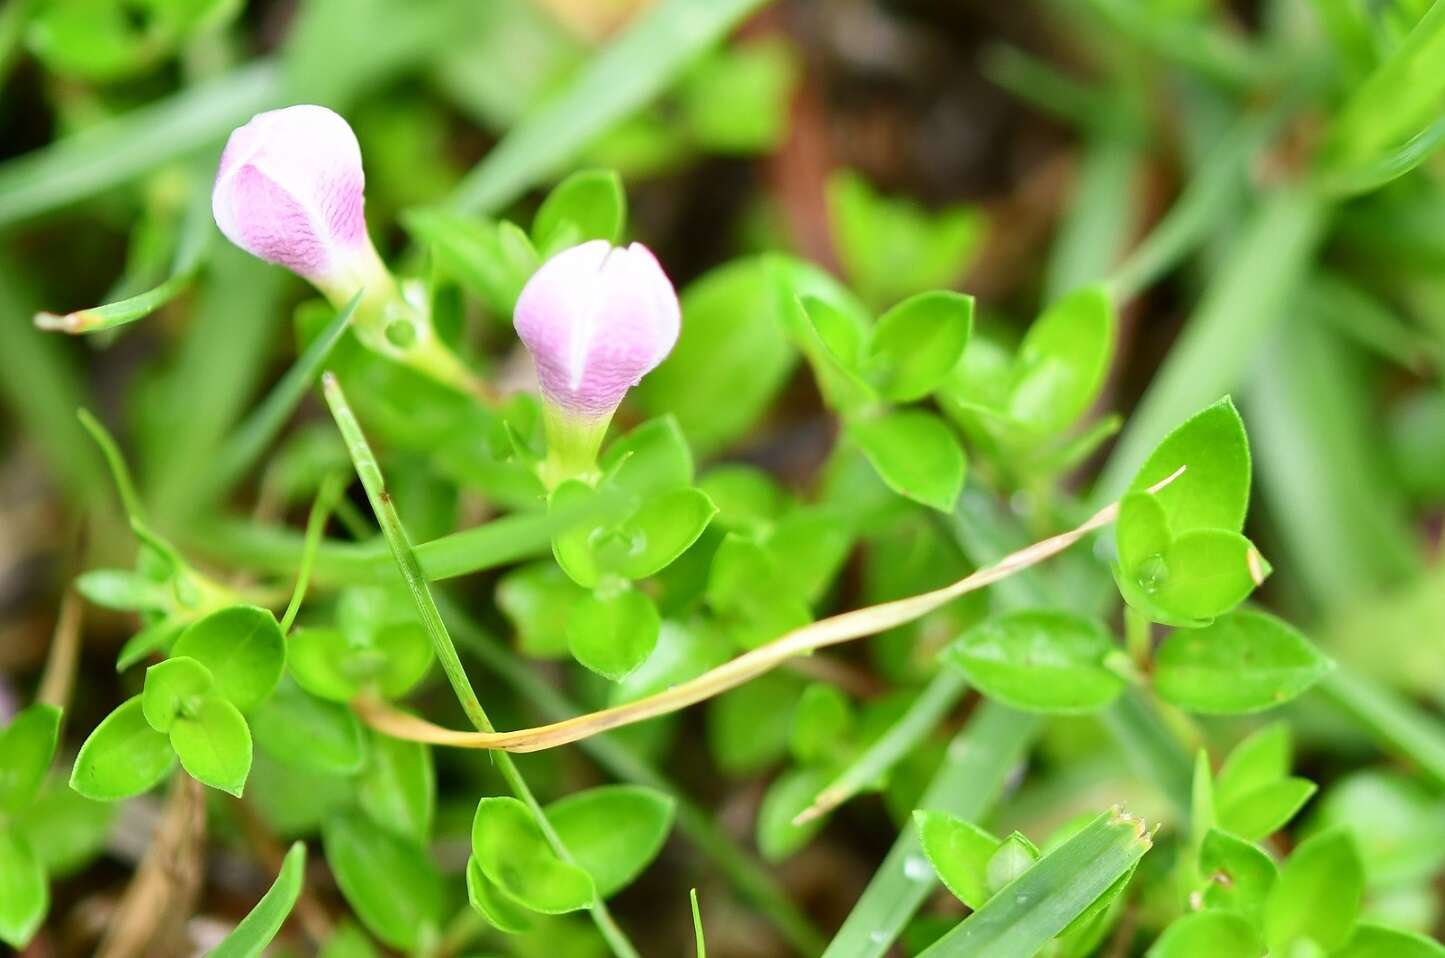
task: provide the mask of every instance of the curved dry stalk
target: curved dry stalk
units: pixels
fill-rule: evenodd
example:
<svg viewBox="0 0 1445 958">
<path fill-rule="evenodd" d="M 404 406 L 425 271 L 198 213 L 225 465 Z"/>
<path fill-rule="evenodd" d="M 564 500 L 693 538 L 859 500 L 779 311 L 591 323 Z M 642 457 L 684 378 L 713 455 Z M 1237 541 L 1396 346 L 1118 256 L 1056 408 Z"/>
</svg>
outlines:
<svg viewBox="0 0 1445 958">
<path fill-rule="evenodd" d="M 610 730 L 667 714 L 706 700 L 764 674 L 788 660 L 828 646 L 872 635 L 911 622 L 967 593 L 981 589 L 1067 549 L 1083 537 L 1115 520 L 1118 510 L 1117 502 L 1104 508 L 1075 529 L 1039 541 L 940 589 L 826 618 L 806 625 L 729 661 L 696 678 L 643 699 L 550 724 L 508 732 L 470 732 L 447 729 L 401 711 L 378 699 L 360 698 L 352 706 L 369 726 L 393 737 L 453 747 L 524 752 L 538 751 L 567 744 Z M 1148 491 L 1160 490 L 1184 472 L 1183 467 Z"/>
</svg>

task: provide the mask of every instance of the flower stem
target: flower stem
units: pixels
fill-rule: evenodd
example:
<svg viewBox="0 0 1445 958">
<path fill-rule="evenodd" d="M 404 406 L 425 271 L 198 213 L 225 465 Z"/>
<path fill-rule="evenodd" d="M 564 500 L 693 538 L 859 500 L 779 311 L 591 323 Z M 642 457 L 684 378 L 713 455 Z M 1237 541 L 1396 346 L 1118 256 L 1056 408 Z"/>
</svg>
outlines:
<svg viewBox="0 0 1445 958">
<path fill-rule="evenodd" d="M 328 372 L 323 377 L 323 391 L 381 528 L 434 647 L 434 651 L 468 719 L 479 732 L 495 731 L 469 680 L 434 599 L 408 535 L 397 514 L 378 463 L 334 375 Z M 531 809 L 543 833 L 557 855 L 567 862 L 574 861 L 509 754 L 497 756 L 495 764 L 515 796 Z M 604 902 L 598 897 L 590 909 L 595 924 L 617 958 L 638 958 L 638 953 L 612 917 Z"/>
</svg>

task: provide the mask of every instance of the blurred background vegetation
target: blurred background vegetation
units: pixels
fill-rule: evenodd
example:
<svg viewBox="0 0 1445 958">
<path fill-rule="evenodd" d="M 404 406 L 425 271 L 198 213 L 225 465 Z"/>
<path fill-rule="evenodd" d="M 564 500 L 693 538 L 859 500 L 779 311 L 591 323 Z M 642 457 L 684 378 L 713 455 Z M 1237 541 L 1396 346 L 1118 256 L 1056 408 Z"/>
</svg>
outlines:
<svg viewBox="0 0 1445 958">
<path fill-rule="evenodd" d="M 1341 159 L 1321 181 L 1313 159 L 1369 148 L 1371 106 L 1350 97 L 1427 10 L 1428 2 L 1137 0 L 1000 4 L 957 0 L 722 0 L 740 24 L 723 43 L 689 42 L 689 7 L 607 73 L 583 74 L 594 53 L 663 5 L 627 0 L 4 0 L 0 25 L 0 705 L 24 700 L 42 666 L 66 584 L 77 570 L 132 549 L 114 515 L 106 474 L 73 414 L 83 404 L 120 428 L 148 499 L 158 510 L 295 357 L 289 314 L 308 292 L 292 278 L 214 241 L 193 284 L 198 214 L 224 135 L 256 111 L 289 102 L 323 102 L 348 116 L 363 143 L 370 228 L 389 255 L 415 258 L 403 210 L 446 203 L 525 219 L 554 174 L 582 165 L 619 169 L 630 193 L 630 234 L 655 249 L 680 289 L 735 255 L 785 249 L 843 275 L 874 305 L 924 287 L 951 286 L 978 296 L 981 328 L 1006 342 L 1058 294 L 1108 276 L 1124 310 L 1114 369 L 1101 408 L 1126 416 L 1116 455 L 1098 454 L 1069 473 L 1067 491 L 1107 500 L 1163 431 L 1222 393 L 1234 393 L 1251 431 L 1257 483 L 1250 532 L 1276 568 L 1260 598 L 1308 631 L 1330 654 L 1432 711 L 1445 705 L 1445 389 L 1445 167 L 1429 151 L 1441 138 L 1438 82 L 1405 76 L 1384 92 L 1428 121 L 1393 167 Z M 1303 774 L 1323 785 L 1307 817 L 1355 822 L 1389 867 L 1372 876 L 1372 908 L 1425 932 L 1440 927 L 1441 781 L 1383 758 L 1358 729 L 1312 697 L 1292 708 Z M 690 392 L 664 371 L 636 397 L 639 414 L 704 405 L 692 437 L 700 453 L 762 465 L 801 495 L 813 488 L 832 432 L 807 373 L 764 332 L 753 342 L 758 414 L 709 436 L 710 410 L 733 394 Z M 628 736 L 739 836 L 750 836 L 759 796 L 788 738 L 746 697 Z M 1051 724 L 1026 785 L 1005 804 L 1002 821 L 1021 828 L 1126 798 L 1154 821 L 1169 813 L 1091 720 Z M 895 834 L 889 819 L 911 808 L 906 769 L 895 799 L 850 804 L 808 848 L 779 865 L 780 882 L 822 928 L 840 923 Z M 104 866 L 56 887 L 56 929 L 35 954 L 60 954 L 102 922 L 145 836 L 143 804 L 110 832 Z M 685 909 L 655 907 L 691 882 L 719 881 L 691 848 L 677 843 L 617 904 L 646 954 L 681 954 L 692 931 Z M 131 628 L 126 618 L 88 609 L 74 728 L 89 728 L 119 695 L 112 659 Z M 177 295 L 145 322 L 83 340 L 39 332 L 31 320 L 151 290 L 178 270 Z M 852 560 L 831 603 L 839 607 L 928 585 L 878 546 Z M 715 895 L 708 940 L 719 956 L 786 953 L 755 913 Z M 236 916 L 254 899 L 254 866 L 220 851 L 201 912 Z M 466 821 L 486 759 L 444 755 L 442 815 Z M 873 657 L 847 659 L 846 686 L 869 700 L 909 677 L 883 644 Z M 315 783 L 265 783 L 258 763 L 255 796 L 268 816 L 319 814 Z M 528 760 L 529 775 L 553 793 L 597 775 L 575 749 Z M 266 480 L 280 488 L 312 467 L 303 424 Z M 554 956 L 592 953 L 586 931 L 524 946 Z M 504 725 L 535 717 L 504 688 L 486 686 Z M 475 352 L 510 348 L 505 324 L 476 330 Z M 296 515 L 286 491 L 254 508 Z M 525 129 L 506 158 L 490 151 L 508 131 Z M 490 595 L 494 577 L 466 586 Z M 600 81 L 576 94 L 579 74 Z"/>
</svg>

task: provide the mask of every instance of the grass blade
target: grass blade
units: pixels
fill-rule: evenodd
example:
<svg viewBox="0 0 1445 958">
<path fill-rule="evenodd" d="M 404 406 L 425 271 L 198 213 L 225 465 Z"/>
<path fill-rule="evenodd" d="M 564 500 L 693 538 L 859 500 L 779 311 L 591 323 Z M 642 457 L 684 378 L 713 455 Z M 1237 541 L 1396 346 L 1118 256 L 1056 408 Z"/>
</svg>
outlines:
<svg viewBox="0 0 1445 958">
<path fill-rule="evenodd" d="M 1021 956 L 1037 954 L 1043 947 L 1135 865 L 1153 844 L 1142 821 L 1116 810 L 1100 816 L 1058 848 L 1049 853 L 923 953 L 919 958 L 961 958 L 986 955 Z"/>
<path fill-rule="evenodd" d="M 1338 666 L 1325 676 L 1316 687 L 1320 693 L 1363 725 L 1386 749 L 1409 760 L 1438 785 L 1445 787 L 1445 730 L 1439 721 L 1376 682 Z"/>
<path fill-rule="evenodd" d="M 972 821 L 981 818 L 1003 790 L 1006 777 L 1023 758 L 1042 721 L 1039 716 L 1015 711 L 986 700 L 949 746 L 946 758 L 917 807 L 948 812 Z M 822 958 L 881 958 L 938 882 L 922 851 L 915 826 L 910 819 Z"/>
<path fill-rule="evenodd" d="M 298 841 L 292 845 L 285 858 L 276 881 L 253 909 L 219 945 L 209 953 L 210 958 L 258 958 L 266 949 L 279 930 L 297 901 L 303 886 L 306 856 L 306 846 Z"/>
<path fill-rule="evenodd" d="M 260 62 L 191 88 L 169 98 L 125 114 L 0 165 L 0 228 L 39 215 L 121 184 L 168 161 L 219 140 L 254 114 L 274 104 L 282 94 L 279 71 L 272 63 Z"/>
<path fill-rule="evenodd" d="M 595 56 L 562 90 L 514 128 L 460 184 L 450 203 L 457 210 L 471 213 L 496 211 L 559 170 L 567 160 L 613 124 L 656 97 L 681 69 L 767 0 L 662 0 L 639 18 L 626 32 Z"/>
</svg>

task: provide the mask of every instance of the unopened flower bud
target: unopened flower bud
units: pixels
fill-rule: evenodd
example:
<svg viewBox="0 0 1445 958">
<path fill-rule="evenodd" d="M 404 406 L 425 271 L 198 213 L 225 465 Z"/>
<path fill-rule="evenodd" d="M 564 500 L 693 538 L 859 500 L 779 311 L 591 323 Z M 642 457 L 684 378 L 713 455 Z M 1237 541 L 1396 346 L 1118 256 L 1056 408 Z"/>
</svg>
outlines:
<svg viewBox="0 0 1445 958">
<path fill-rule="evenodd" d="M 676 293 L 652 252 L 637 242 L 623 249 L 596 239 L 565 251 L 548 260 L 531 278 L 520 294 L 515 311 L 515 328 L 536 363 L 541 390 L 548 403 L 570 417 L 590 420 L 609 419 L 627 391 L 664 359 L 675 345 L 680 329 L 680 309 Z"/>
<path fill-rule="evenodd" d="M 339 305 L 364 286 L 390 284 L 390 278 L 371 244 L 364 219 L 364 177 L 359 144 L 350 126 L 338 114 L 322 106 L 298 105 L 258 114 L 231 134 L 222 155 L 212 197 L 213 216 L 227 239 L 259 258 L 285 267 L 306 278 Z"/>
<path fill-rule="evenodd" d="M 542 265 L 523 288 L 516 305 L 514 321 L 517 332 L 534 359 L 544 403 L 548 455 L 538 474 L 550 489 L 565 478 L 594 476 L 597 451 L 613 414 L 626 392 L 666 357 L 675 344 L 680 330 L 680 308 L 676 293 L 653 254 L 639 243 L 620 249 L 603 240 L 594 240 L 561 252 Z"/>
</svg>

